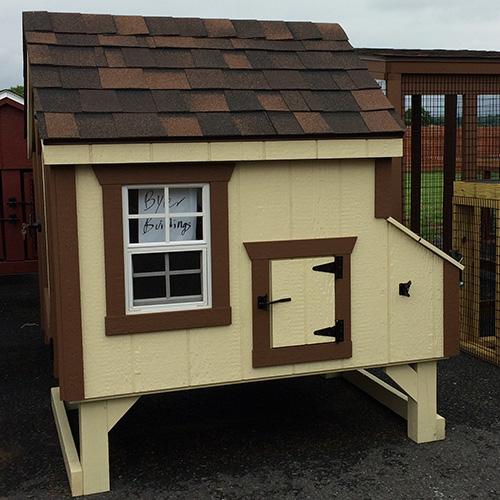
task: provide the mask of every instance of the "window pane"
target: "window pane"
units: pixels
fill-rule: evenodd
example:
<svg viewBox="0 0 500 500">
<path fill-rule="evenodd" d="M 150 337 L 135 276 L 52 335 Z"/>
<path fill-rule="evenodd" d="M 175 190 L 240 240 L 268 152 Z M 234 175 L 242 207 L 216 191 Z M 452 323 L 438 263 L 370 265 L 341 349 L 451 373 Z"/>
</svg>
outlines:
<svg viewBox="0 0 500 500">
<path fill-rule="evenodd" d="M 169 254 L 169 267 L 171 271 L 186 270 L 197 270 L 201 269 L 201 251 L 191 251 L 189 252 L 173 252 Z"/>
<path fill-rule="evenodd" d="M 151 254 L 138 254 L 132 255 L 133 273 L 141 273 L 152 272 L 165 271 L 165 254 L 161 253 L 153 253 Z"/>
<path fill-rule="evenodd" d="M 139 219 L 139 243 L 165 242 L 165 218 L 149 217 L 151 218 L 143 218 Z"/>
<path fill-rule="evenodd" d="M 147 277 L 133 278 L 133 299 L 136 300 L 142 299 L 165 298 L 166 296 L 166 285 L 164 276 L 155 276 L 151 277 Z"/>
<path fill-rule="evenodd" d="M 190 241 L 202 239 L 203 235 L 203 217 L 170 217 L 170 241 Z"/>
<path fill-rule="evenodd" d="M 129 220 L 129 243 L 138 243 L 139 241 L 138 231 L 139 226 L 138 222 L 140 222 L 136 219 L 133 219 Z"/>
<path fill-rule="evenodd" d="M 169 209 L 170 213 L 192 213 L 201 211 L 201 196 L 202 188 L 169 188 Z"/>
<path fill-rule="evenodd" d="M 170 295 L 173 297 L 178 297 L 196 295 L 201 295 L 201 274 L 195 273 L 197 274 L 175 275 L 170 275 Z"/>
<path fill-rule="evenodd" d="M 165 213 L 165 192 L 163 188 L 154 188 L 149 189 L 139 189 L 138 192 L 139 214 L 156 215 Z"/>
<path fill-rule="evenodd" d="M 138 214 L 138 190 L 136 189 L 129 189 L 128 192 L 128 213 L 131 214 Z"/>
</svg>

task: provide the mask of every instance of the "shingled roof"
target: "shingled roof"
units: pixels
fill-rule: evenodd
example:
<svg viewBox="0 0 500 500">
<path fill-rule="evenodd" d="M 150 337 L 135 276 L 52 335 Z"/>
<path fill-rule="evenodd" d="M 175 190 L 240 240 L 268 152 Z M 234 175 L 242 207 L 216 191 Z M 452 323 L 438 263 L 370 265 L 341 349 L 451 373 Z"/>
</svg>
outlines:
<svg viewBox="0 0 500 500">
<path fill-rule="evenodd" d="M 33 91 L 33 111 L 36 115 L 40 138 L 46 141 L 83 141 L 219 139 L 277 138 L 402 136 L 403 127 L 395 112 L 348 41 L 346 34 L 338 24 L 268 21 L 98 15 L 69 13 L 25 12 L 23 16 L 25 56 L 29 62 L 30 80 Z"/>
</svg>

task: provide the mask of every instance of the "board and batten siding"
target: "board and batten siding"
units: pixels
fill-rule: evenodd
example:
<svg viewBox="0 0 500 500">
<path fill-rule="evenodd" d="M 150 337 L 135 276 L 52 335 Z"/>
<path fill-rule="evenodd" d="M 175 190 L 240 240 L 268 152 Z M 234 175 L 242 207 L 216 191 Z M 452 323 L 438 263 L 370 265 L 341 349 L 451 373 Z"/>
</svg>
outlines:
<svg viewBox="0 0 500 500">
<path fill-rule="evenodd" d="M 332 160 L 255 161 L 237 163 L 228 186 L 229 200 L 230 301 L 233 322 L 227 326 L 174 331 L 111 336 L 105 336 L 106 300 L 102 200 L 101 188 L 90 166 L 76 166 L 76 179 L 80 267 L 85 399 L 172 390 L 365 367 L 440 358 L 443 354 L 443 260 L 385 220 L 374 218 L 375 159 Z M 252 368 L 252 343 L 251 262 L 242 243 L 249 242 L 340 237 L 358 236 L 352 255 L 351 283 L 353 356 L 347 359 L 260 368 Z M 413 281 L 409 298 L 399 296 L 399 282 Z"/>
</svg>

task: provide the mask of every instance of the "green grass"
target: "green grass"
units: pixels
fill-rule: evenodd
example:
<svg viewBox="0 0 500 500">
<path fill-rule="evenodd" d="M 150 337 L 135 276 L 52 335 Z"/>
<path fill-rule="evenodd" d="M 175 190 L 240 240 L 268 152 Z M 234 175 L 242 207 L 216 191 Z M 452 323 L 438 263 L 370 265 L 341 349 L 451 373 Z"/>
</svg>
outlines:
<svg viewBox="0 0 500 500">
<path fill-rule="evenodd" d="M 432 243 L 441 246 L 443 230 L 443 205 L 444 175 L 442 171 L 432 171 L 421 173 L 421 202 L 420 206 L 421 214 L 420 218 L 421 236 Z M 404 190 L 405 224 L 409 226 L 410 220 L 410 209 L 411 175 L 409 172 L 404 174 Z"/>
</svg>

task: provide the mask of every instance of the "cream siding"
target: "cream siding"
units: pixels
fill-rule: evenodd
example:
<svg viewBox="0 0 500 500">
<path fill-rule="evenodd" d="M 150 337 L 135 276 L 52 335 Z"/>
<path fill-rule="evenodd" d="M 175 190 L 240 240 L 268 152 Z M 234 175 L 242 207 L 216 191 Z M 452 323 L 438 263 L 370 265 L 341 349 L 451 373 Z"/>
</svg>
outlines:
<svg viewBox="0 0 500 500">
<path fill-rule="evenodd" d="M 86 398 L 96 398 L 238 382 L 301 374 L 339 370 L 437 358 L 442 356 L 443 294 L 442 260 L 384 219 L 374 219 L 374 160 L 349 160 L 246 162 L 237 164 L 229 184 L 230 287 L 233 324 L 229 326 L 106 337 L 104 329 L 105 303 L 103 224 L 101 188 L 90 167 L 79 166 L 76 173 L 85 379 Z M 242 242 L 358 236 L 352 256 L 352 328 L 353 356 L 349 359 L 254 369 L 252 365 L 252 343 L 251 264 Z M 399 297 L 398 283 L 410 279 L 414 284 L 410 290 L 411 298 Z"/>
</svg>

